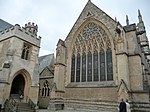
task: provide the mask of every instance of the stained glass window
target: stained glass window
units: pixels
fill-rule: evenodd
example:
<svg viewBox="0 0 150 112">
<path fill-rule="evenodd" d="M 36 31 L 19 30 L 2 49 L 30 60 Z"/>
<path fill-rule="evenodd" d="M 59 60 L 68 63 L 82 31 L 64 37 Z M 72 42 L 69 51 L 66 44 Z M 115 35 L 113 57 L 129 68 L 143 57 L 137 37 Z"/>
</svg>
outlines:
<svg viewBox="0 0 150 112">
<path fill-rule="evenodd" d="M 76 73 L 76 82 L 80 82 L 80 54 L 77 55 L 77 60 Z"/>
<path fill-rule="evenodd" d="M 106 80 L 105 71 L 105 54 L 104 50 L 101 50 L 100 53 L 100 79 L 101 81 L 105 81 Z"/>
<path fill-rule="evenodd" d="M 110 44 L 109 36 L 108 36 L 106 31 L 100 26 L 99 25 L 94 23 L 95 22 L 90 22 L 86 24 L 77 36 L 77 37 L 74 43 L 73 42 L 73 47 L 72 51 L 75 51 L 75 47 L 76 48 L 76 52 L 73 52 L 75 55 L 72 55 L 71 62 L 71 82 L 82 82 L 101 81 L 108 81 L 113 80 L 113 74 L 112 57 L 111 42 Z M 76 55 L 77 55 L 76 59 L 75 56 Z M 82 56 L 80 55 L 81 53 L 82 55 Z"/>
<path fill-rule="evenodd" d="M 87 77 L 87 81 L 92 81 L 92 55 L 90 51 L 88 54 L 88 66 Z"/>
<path fill-rule="evenodd" d="M 107 54 L 107 80 L 113 80 L 113 75 L 112 62 L 112 52 L 110 48 L 108 48 L 107 51 L 106 56 Z"/>
<path fill-rule="evenodd" d="M 86 56 L 85 52 L 82 56 L 82 82 L 85 82 L 86 80 Z"/>
<path fill-rule="evenodd" d="M 94 81 L 98 81 L 98 52 L 96 50 L 94 53 L 94 57 L 93 55 L 94 60 L 92 61 L 94 61 L 93 66 L 94 64 Z"/>
</svg>

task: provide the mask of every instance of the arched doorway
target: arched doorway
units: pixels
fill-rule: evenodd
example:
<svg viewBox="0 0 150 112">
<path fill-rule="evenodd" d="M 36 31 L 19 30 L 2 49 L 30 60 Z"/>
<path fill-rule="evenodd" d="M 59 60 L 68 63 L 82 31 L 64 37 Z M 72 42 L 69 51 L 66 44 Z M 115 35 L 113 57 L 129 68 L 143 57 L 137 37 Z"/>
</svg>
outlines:
<svg viewBox="0 0 150 112">
<path fill-rule="evenodd" d="M 17 75 L 14 79 L 12 83 L 11 90 L 10 94 L 12 95 L 13 94 L 18 94 L 18 95 L 22 94 L 23 96 L 24 92 L 25 84 L 25 80 L 22 74 L 18 74 L 20 75 Z"/>
</svg>

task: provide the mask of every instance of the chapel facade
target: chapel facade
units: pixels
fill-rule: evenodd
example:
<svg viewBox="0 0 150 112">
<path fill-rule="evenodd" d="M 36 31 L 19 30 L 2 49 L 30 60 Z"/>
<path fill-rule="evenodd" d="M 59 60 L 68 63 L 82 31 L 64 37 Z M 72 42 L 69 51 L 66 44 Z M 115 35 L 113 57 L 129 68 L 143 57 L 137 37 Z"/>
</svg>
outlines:
<svg viewBox="0 0 150 112">
<path fill-rule="evenodd" d="M 150 97 L 150 55 L 149 42 L 147 37 L 145 28 L 144 23 L 139 9 L 138 12 L 138 23 L 129 24 L 128 15 L 126 18 L 126 25 L 122 26 L 118 21 L 113 19 L 89 0 L 68 35 L 64 41 L 60 39 L 58 42 L 56 52 L 56 59 L 54 73 L 54 81 L 56 84 L 56 89 L 53 96 L 51 96 L 50 104 L 49 108 L 53 108 L 57 109 L 61 101 L 62 105 L 62 108 L 83 109 L 116 112 L 118 105 L 118 101 L 123 98 L 124 99 L 128 99 L 131 105 L 132 111 L 149 111 Z"/>
<path fill-rule="evenodd" d="M 150 104 L 150 55 L 149 42 L 147 37 L 144 22 L 139 9 L 138 12 L 138 23 L 129 24 L 128 16 L 126 16 L 126 25 L 122 26 L 117 20 L 112 18 L 94 4 L 89 0 L 64 41 L 59 39 L 56 50 L 56 57 L 52 54 L 44 56 L 38 57 L 40 46 L 41 38 L 37 36 L 38 27 L 32 23 L 28 23 L 22 28 L 18 25 L 14 26 L 0 19 L 0 97 L 0 103 L 3 108 L 7 99 L 14 98 L 20 93 L 24 95 L 24 102 L 32 101 L 36 106 L 50 110 L 63 110 L 67 109 L 76 110 L 85 110 L 106 112 L 116 112 L 118 107 L 119 100 L 123 98 L 128 99 L 131 106 L 131 110 L 137 112 L 149 112 Z"/>
</svg>

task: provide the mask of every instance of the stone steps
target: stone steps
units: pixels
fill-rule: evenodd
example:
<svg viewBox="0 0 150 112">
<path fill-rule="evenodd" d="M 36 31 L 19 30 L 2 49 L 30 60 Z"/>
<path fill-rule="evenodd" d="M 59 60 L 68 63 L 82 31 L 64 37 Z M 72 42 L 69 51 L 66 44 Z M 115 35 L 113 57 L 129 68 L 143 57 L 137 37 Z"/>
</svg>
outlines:
<svg viewBox="0 0 150 112">
<path fill-rule="evenodd" d="M 31 107 L 27 104 L 29 103 L 27 103 L 22 100 L 20 100 L 19 95 L 20 94 L 11 94 L 11 96 L 15 101 L 17 105 L 16 108 L 16 112 L 35 112 L 33 108 L 32 110 Z"/>
<path fill-rule="evenodd" d="M 18 104 L 16 108 L 16 111 L 19 112 L 36 112 L 28 106 L 28 103 L 20 102 L 18 102 Z"/>
</svg>

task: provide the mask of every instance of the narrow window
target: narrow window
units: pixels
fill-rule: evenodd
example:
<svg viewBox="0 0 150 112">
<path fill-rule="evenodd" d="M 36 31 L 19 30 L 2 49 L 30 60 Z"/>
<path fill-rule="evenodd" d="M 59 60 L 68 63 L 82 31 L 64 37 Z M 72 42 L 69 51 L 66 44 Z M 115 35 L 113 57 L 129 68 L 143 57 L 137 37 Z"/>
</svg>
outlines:
<svg viewBox="0 0 150 112">
<path fill-rule="evenodd" d="M 25 59 L 28 60 L 29 53 L 29 49 L 28 51 L 27 49 Z"/>
<path fill-rule="evenodd" d="M 42 96 L 44 96 L 44 88 L 42 88 Z"/>
<path fill-rule="evenodd" d="M 21 58 L 24 59 L 25 55 L 25 49 L 22 50 L 22 54 Z"/>
<path fill-rule="evenodd" d="M 27 60 L 29 60 L 29 52 L 31 52 L 30 49 L 31 51 L 31 46 L 26 44 L 24 44 L 22 51 L 22 53 L 21 58 Z"/>
<path fill-rule="evenodd" d="M 71 71 L 71 82 L 74 82 L 75 78 L 75 55 L 73 54 L 72 58 Z"/>
<path fill-rule="evenodd" d="M 85 82 L 86 80 L 86 56 L 85 52 L 82 56 L 82 82 Z"/>
<path fill-rule="evenodd" d="M 90 51 L 88 54 L 88 66 L 87 77 L 87 81 L 92 81 L 92 55 Z"/>
<path fill-rule="evenodd" d="M 105 71 L 105 54 L 104 50 L 101 50 L 100 53 L 100 79 L 101 81 L 105 81 L 106 80 Z"/>
<path fill-rule="evenodd" d="M 80 82 L 80 54 L 77 55 L 77 60 L 76 73 L 76 82 Z"/>
<path fill-rule="evenodd" d="M 110 48 L 108 48 L 106 53 L 107 57 L 107 80 L 113 80 L 113 75 L 112 62 L 112 52 Z"/>
<path fill-rule="evenodd" d="M 50 89 L 49 86 L 49 82 L 46 80 L 43 85 L 42 92 L 42 96 L 49 96 Z"/>
<path fill-rule="evenodd" d="M 50 88 L 48 86 L 48 91 L 47 96 L 49 96 Z"/>
<path fill-rule="evenodd" d="M 45 87 L 45 96 L 47 96 L 47 87 Z"/>
<path fill-rule="evenodd" d="M 96 50 L 94 53 L 94 64 L 93 62 L 94 66 L 94 81 L 98 81 L 98 52 Z"/>
</svg>

